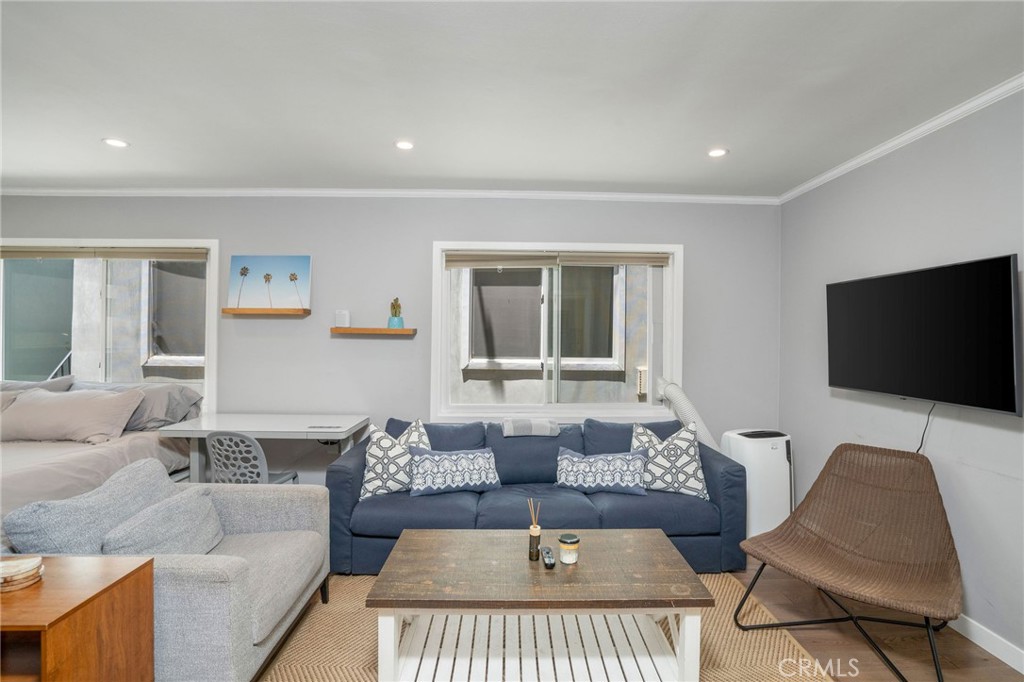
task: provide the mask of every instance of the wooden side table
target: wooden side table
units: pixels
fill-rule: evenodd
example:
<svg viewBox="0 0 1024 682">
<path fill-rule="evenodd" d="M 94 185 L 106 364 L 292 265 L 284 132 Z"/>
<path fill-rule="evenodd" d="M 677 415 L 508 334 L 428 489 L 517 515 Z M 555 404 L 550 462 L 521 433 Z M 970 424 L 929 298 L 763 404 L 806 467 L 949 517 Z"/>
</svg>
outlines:
<svg viewBox="0 0 1024 682">
<path fill-rule="evenodd" d="M 135 682 L 151 682 L 154 678 L 153 613 L 153 559 L 144 557 L 102 556 L 51 556 L 43 558 L 44 572 L 42 580 L 22 590 L 0 593 L 0 682 L 96 680 Z"/>
</svg>

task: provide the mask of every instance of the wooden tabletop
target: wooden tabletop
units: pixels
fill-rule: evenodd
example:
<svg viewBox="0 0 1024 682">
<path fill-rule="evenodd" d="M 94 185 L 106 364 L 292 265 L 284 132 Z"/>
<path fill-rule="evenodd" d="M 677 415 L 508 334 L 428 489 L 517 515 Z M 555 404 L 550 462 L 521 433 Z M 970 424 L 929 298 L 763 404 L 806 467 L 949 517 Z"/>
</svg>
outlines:
<svg viewBox="0 0 1024 682">
<path fill-rule="evenodd" d="M 571 566 L 559 562 L 553 570 L 545 569 L 542 561 L 528 561 L 528 530 L 404 530 L 366 599 L 366 606 L 372 608 L 569 610 L 574 609 L 664 609 L 714 606 L 713 597 L 663 532 L 655 529 L 595 530 L 543 530 L 540 544 L 550 546 L 558 560 L 558 535 L 569 532 L 580 535 L 579 562 Z"/>
<path fill-rule="evenodd" d="M 21 590 L 0 593 L 0 626 L 5 631 L 41 631 L 45 630 L 98 595 L 152 561 L 150 557 L 106 556 L 43 556 L 44 573 L 41 580 Z"/>
</svg>

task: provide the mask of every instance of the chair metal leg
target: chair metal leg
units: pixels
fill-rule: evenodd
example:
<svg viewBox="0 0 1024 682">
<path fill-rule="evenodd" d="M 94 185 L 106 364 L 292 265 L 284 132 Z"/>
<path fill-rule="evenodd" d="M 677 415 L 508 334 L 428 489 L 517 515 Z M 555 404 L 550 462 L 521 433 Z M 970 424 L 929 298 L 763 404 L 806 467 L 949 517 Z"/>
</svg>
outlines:
<svg viewBox="0 0 1024 682">
<path fill-rule="evenodd" d="M 329 584 L 330 574 L 327 575 L 321 584 L 319 589 L 320 593 L 321 602 L 325 604 L 329 603 Z"/>
<path fill-rule="evenodd" d="M 883 662 L 900 682 L 907 682 L 906 679 L 895 665 L 867 632 L 859 622 L 859 618 L 853 614 L 831 594 L 824 590 L 819 590 L 848 615 L 848 620 L 854 624 L 858 631 Z M 896 621 L 893 623 L 902 624 Z"/>
<path fill-rule="evenodd" d="M 936 629 L 931 626 L 930 619 L 931 618 L 925 617 L 925 628 L 928 634 L 928 637 L 937 678 L 937 682 L 943 682 L 943 677 L 934 633 Z M 944 621 L 942 625 L 943 626 L 947 623 Z"/>
<path fill-rule="evenodd" d="M 818 590 L 846 614 L 839 617 L 772 623 L 743 625 L 739 620 L 739 615 L 746 603 L 756 583 L 761 576 L 766 564 L 762 562 L 734 612 L 733 619 L 738 628 L 744 631 L 762 629 L 783 628 L 844 622 L 852 622 L 862 636 L 886 666 L 900 682 L 908 682 L 896 666 L 861 625 L 860 621 L 877 622 L 905 626 L 924 628 L 927 632 L 937 678 L 937 682 L 944 682 L 934 634 L 947 626 L 948 621 L 943 621 L 937 625 L 933 625 L 930 618 L 926 617 L 922 623 L 868 616 L 856 616 L 835 597 L 824 589 Z"/>
<path fill-rule="evenodd" d="M 793 626 L 822 624 L 842 622 L 850 620 L 850 616 L 822 619 L 774 623 L 744 625 L 740 623 L 739 616 L 751 592 L 767 564 L 762 563 L 740 601 L 733 615 L 734 622 L 739 629 L 746 631 L 761 629 L 768 629 Z"/>
</svg>

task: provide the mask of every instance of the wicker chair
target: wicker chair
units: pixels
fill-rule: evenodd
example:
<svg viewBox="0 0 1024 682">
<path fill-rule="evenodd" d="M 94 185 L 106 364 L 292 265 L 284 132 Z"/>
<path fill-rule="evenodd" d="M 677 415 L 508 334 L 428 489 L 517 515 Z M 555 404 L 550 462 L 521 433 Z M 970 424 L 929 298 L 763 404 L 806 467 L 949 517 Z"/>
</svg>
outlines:
<svg viewBox="0 0 1024 682">
<path fill-rule="evenodd" d="M 739 545 L 749 555 L 762 562 L 733 615 L 736 625 L 743 630 L 851 621 L 896 677 L 906 682 L 902 674 L 862 627 L 860 621 L 880 622 L 926 628 L 938 681 L 943 680 L 934 634 L 962 613 L 961 568 L 930 461 L 920 454 L 847 443 L 837 447 L 803 501 L 781 525 L 771 531 L 747 539 Z M 840 617 L 760 625 L 741 625 L 738 616 L 767 564 L 817 587 L 847 614 Z M 922 616 L 923 623 L 854 615 L 832 595 Z"/>
</svg>

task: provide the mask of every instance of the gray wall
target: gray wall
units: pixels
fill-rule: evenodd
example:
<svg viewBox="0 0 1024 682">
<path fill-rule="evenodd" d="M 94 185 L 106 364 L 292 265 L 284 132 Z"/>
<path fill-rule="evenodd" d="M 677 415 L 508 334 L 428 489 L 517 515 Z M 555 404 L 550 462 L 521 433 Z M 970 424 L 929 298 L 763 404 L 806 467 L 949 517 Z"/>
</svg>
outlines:
<svg viewBox="0 0 1024 682">
<path fill-rule="evenodd" d="M 1023 254 L 1024 236 L 1022 157 L 1022 97 L 1019 93 L 783 205 L 782 220 L 782 293 L 781 428 L 794 436 L 798 494 L 804 494 L 834 446 L 848 440 L 915 451 L 930 403 L 828 388 L 825 283 L 1009 253 Z M 963 568 L 966 614 L 1018 647 L 1024 645 L 1022 617 L 1024 561 L 1022 466 L 1024 459 L 1024 424 L 1019 417 L 938 405 L 922 451 L 933 461 Z"/>
<path fill-rule="evenodd" d="M 224 316 L 219 320 L 219 411 L 368 413 L 377 422 L 389 416 L 429 417 L 431 286 L 431 243 L 442 240 L 679 243 L 684 244 L 684 386 L 714 433 L 746 426 L 776 427 L 778 414 L 780 212 L 779 207 L 553 200 L 281 198 L 96 198 L 4 197 L 1 205 L 4 237 L 219 238 L 222 302 L 231 254 L 313 254 L 311 315 L 307 318 L 265 319 Z M 401 297 L 406 326 L 420 330 L 414 339 L 333 337 L 328 333 L 336 309 L 350 309 L 353 326 L 384 326 L 392 297 Z M 322 461 L 304 465 L 322 471 Z"/>
</svg>

